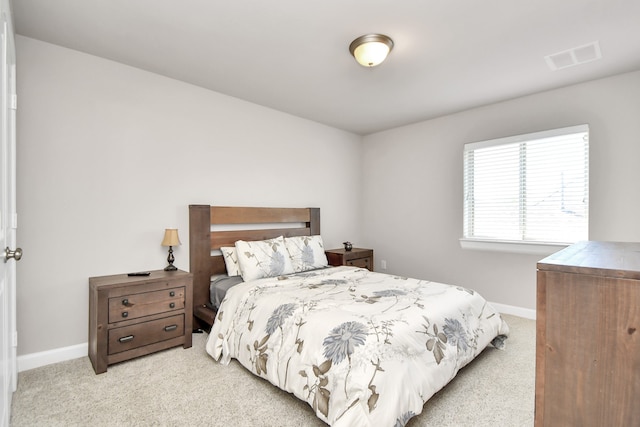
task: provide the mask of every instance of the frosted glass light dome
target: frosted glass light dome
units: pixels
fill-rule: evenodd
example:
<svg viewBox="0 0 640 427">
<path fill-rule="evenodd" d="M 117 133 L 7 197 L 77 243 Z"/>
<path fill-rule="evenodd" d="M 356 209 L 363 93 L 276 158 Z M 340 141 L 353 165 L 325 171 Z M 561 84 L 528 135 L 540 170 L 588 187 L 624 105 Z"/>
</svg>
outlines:
<svg viewBox="0 0 640 427">
<path fill-rule="evenodd" d="M 387 36 L 379 34 L 369 34 L 356 38 L 350 45 L 349 50 L 359 64 L 368 67 L 373 67 L 378 65 L 384 61 L 394 45 L 392 40 Z"/>
</svg>

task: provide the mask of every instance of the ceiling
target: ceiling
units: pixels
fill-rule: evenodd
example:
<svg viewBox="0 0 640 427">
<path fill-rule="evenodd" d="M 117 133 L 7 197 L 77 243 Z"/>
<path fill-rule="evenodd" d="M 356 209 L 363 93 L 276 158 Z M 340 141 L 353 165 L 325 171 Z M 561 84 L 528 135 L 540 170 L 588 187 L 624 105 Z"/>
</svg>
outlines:
<svg viewBox="0 0 640 427">
<path fill-rule="evenodd" d="M 327 0 L 319 1 L 285 0 L 12 0 L 16 33 L 122 63 L 358 134 L 367 134 L 553 88 L 640 69 L 640 0 Z M 366 33 L 387 33 L 396 44 L 387 61 L 375 68 L 361 67 L 347 51 L 351 40 Z M 598 40 L 603 59 L 553 71 L 543 57 Z"/>
</svg>

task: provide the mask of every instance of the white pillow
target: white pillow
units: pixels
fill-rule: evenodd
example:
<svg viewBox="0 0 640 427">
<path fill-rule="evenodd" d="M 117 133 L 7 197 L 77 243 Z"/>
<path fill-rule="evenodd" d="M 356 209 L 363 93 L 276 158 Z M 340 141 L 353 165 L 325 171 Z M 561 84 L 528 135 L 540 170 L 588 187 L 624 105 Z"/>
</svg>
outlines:
<svg viewBox="0 0 640 427">
<path fill-rule="evenodd" d="M 235 244 L 241 274 L 244 281 L 254 280 L 265 277 L 276 277 L 282 275 L 289 274 L 294 272 L 289 254 L 286 248 L 283 235 L 277 238 L 260 241 L 245 241 L 239 240 Z"/>
<path fill-rule="evenodd" d="M 240 276 L 241 274 L 239 265 L 237 257 L 236 248 L 234 247 L 221 247 L 220 249 L 224 258 L 226 268 L 228 276 Z"/>
<path fill-rule="evenodd" d="M 294 271 L 300 272 L 328 266 L 328 261 L 325 252 L 322 239 L 320 235 L 312 236 L 298 236 L 285 238 L 285 244 L 290 255 Z"/>
</svg>

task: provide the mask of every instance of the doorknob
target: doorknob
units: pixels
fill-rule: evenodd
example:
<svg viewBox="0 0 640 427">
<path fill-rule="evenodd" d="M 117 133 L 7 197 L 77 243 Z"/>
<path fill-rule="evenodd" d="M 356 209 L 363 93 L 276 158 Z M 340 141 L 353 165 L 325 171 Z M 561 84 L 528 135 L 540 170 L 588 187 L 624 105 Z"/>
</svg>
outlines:
<svg viewBox="0 0 640 427">
<path fill-rule="evenodd" d="M 5 247 L 5 262 L 12 258 L 18 261 L 21 259 L 22 255 L 22 249 L 20 248 L 16 248 L 13 252 L 9 247 Z"/>
</svg>

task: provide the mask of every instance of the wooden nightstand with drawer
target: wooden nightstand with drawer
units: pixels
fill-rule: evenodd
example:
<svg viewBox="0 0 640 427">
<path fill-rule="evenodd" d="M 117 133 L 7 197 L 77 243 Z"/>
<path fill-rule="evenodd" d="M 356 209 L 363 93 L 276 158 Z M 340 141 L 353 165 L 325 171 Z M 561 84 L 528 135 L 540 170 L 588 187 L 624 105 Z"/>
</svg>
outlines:
<svg viewBox="0 0 640 427">
<path fill-rule="evenodd" d="M 172 271 L 154 270 L 147 276 L 129 276 L 125 274 L 89 278 L 89 357 L 96 374 L 106 372 L 109 365 L 179 345 L 188 348 L 192 346 L 192 274 L 182 271 Z"/>
<path fill-rule="evenodd" d="M 365 268 L 371 271 L 374 271 L 373 256 L 373 250 L 369 249 L 357 248 L 353 247 L 351 251 L 346 251 L 344 248 L 327 250 L 325 252 L 330 266 L 339 266 L 344 265 Z"/>
</svg>

